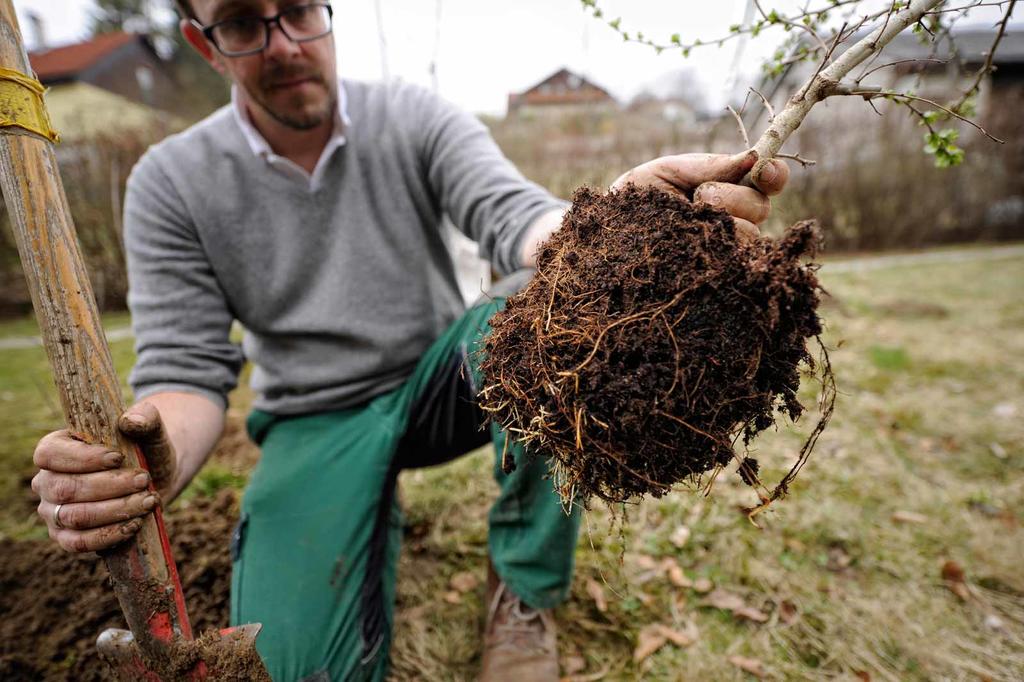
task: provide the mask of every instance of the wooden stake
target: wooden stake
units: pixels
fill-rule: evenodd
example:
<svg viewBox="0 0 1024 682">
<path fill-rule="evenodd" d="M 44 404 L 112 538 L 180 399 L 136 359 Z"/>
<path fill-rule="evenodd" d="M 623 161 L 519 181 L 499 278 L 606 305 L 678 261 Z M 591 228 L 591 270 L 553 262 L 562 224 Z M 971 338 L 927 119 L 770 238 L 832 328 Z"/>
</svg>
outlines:
<svg viewBox="0 0 1024 682">
<path fill-rule="evenodd" d="M 147 467 L 141 453 L 118 433 L 117 422 L 125 407 L 76 235 L 51 141 L 15 127 L 0 128 L 0 181 L 45 347 L 70 432 L 85 442 L 106 444 L 125 454 L 125 467 Z M 159 508 L 147 516 L 136 537 L 103 554 L 127 622 L 144 655 L 157 660 L 164 656 L 167 643 L 178 638 L 192 639 L 192 633 Z M 11 0 L 0 0 L 0 67 L 31 76 L 32 72 Z"/>
</svg>

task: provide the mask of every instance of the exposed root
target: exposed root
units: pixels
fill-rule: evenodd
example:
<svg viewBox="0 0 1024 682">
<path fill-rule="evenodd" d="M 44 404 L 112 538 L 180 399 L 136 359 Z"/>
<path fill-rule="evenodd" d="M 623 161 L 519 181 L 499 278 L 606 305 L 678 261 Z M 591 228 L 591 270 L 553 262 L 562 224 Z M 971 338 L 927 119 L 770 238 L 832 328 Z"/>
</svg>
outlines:
<svg viewBox="0 0 1024 682">
<path fill-rule="evenodd" d="M 807 341 L 821 333 L 816 265 L 801 262 L 814 254 L 821 237 L 811 221 L 796 224 L 779 240 L 763 238 L 751 244 L 738 241 L 733 221 L 725 212 L 655 190 L 630 187 L 608 194 L 579 189 L 561 230 L 540 250 L 537 277 L 494 318 L 482 365 L 485 379 L 480 398 L 485 411 L 536 455 L 549 456 L 556 488 L 567 502 L 587 503 L 593 496 L 609 502 L 624 502 L 642 494 L 663 495 L 682 480 L 697 486 L 704 473 L 711 472 L 708 488 L 720 470 L 736 458 L 742 479 L 757 490 L 761 504 L 748 512 L 751 519 L 773 501 L 785 495 L 830 417 L 836 389 L 826 353 L 818 363 L 807 350 Z M 788 474 L 770 492 L 758 478 L 758 461 L 735 453 L 738 439 L 746 446 L 755 435 L 775 424 L 778 413 L 796 421 L 805 409 L 796 398 L 802 366 L 816 372 L 822 381 L 821 418 Z"/>
</svg>

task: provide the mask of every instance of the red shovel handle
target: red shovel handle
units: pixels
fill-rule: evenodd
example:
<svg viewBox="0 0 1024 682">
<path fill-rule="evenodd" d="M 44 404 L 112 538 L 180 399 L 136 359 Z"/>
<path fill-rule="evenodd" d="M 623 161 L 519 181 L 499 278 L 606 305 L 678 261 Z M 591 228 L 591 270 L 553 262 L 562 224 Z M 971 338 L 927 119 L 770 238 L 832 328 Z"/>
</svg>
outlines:
<svg viewBox="0 0 1024 682">
<path fill-rule="evenodd" d="M 177 639 L 192 640 L 193 634 L 186 610 L 183 592 L 164 523 L 162 511 L 158 506 L 146 519 L 138 536 L 102 554 L 112 577 L 114 588 L 131 631 L 140 647 L 147 655 L 158 656 L 165 653 L 165 645 Z M 139 546 L 142 532 L 153 525 L 160 550 L 158 553 L 141 552 Z M 137 447 L 132 447 L 139 466 L 148 470 L 143 454 Z"/>
</svg>

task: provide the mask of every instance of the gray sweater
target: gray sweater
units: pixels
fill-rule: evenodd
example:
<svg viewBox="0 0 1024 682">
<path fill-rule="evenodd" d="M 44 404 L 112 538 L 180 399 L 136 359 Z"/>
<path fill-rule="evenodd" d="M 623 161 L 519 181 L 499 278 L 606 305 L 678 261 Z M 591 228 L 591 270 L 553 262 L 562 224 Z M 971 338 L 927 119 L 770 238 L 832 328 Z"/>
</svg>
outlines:
<svg viewBox="0 0 1024 682">
<path fill-rule="evenodd" d="M 251 151 L 230 108 L 225 107 L 191 128 L 152 147 L 133 169 L 126 192 L 124 225 L 130 288 L 128 298 L 138 357 L 129 379 L 137 398 L 168 389 L 200 393 L 224 405 L 245 358 L 253 362 L 254 407 L 277 414 L 295 414 L 353 406 L 401 384 L 432 340 L 463 310 L 455 275 L 440 229 L 443 213 L 472 240 L 500 273 L 519 268 L 520 243 L 527 227 L 543 213 L 565 205 L 522 177 L 504 157 L 480 122 L 419 86 L 344 82 L 350 126 L 344 144 L 334 152 L 317 187 L 277 171 Z M 228 339 L 235 319 L 246 329 L 241 349 Z"/>
</svg>

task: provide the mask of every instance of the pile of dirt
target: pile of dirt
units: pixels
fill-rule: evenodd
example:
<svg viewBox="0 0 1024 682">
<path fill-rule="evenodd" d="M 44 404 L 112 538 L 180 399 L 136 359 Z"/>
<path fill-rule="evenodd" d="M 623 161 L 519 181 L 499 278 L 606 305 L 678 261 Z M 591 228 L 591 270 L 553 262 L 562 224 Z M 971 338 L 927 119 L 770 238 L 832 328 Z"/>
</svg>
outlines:
<svg viewBox="0 0 1024 682">
<path fill-rule="evenodd" d="M 775 424 L 778 412 L 796 420 L 805 410 L 797 398 L 802 368 L 816 368 L 806 343 L 822 331 L 817 311 L 820 290 L 815 266 L 803 263 L 819 247 L 819 232 L 812 222 L 797 223 L 780 239 L 739 240 L 732 217 L 720 210 L 656 190 L 631 187 L 604 195 L 585 188 L 578 191 L 560 230 L 540 250 L 537 275 L 524 291 L 508 299 L 506 309 L 495 317 L 484 351 L 482 404 L 496 422 L 521 438 L 530 452 L 550 457 L 556 486 L 564 500 L 622 502 L 643 494 L 662 495 L 679 481 L 699 482 L 701 476 L 740 458 L 739 474 L 760 493 L 762 504 L 783 495 L 824 425 L 819 425 L 790 474 L 770 492 L 759 482 L 757 461 L 737 455 L 733 447 Z M 826 357 L 818 366 L 827 385 L 832 383 Z"/>
<path fill-rule="evenodd" d="M 98 655 L 94 642 L 101 631 L 110 627 L 126 627 L 103 564 L 95 554 L 73 555 L 65 552 L 50 541 L 23 541 L 1 540 L 0 545 L 0 680 L 61 680 L 88 681 L 113 679 L 111 671 Z M 196 633 L 228 626 L 231 561 L 228 542 L 238 514 L 236 493 L 224 489 L 215 499 L 197 498 L 181 504 L 165 516 L 191 620 Z"/>
</svg>

